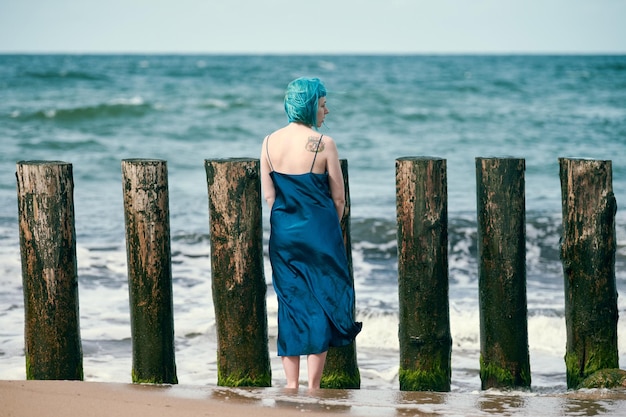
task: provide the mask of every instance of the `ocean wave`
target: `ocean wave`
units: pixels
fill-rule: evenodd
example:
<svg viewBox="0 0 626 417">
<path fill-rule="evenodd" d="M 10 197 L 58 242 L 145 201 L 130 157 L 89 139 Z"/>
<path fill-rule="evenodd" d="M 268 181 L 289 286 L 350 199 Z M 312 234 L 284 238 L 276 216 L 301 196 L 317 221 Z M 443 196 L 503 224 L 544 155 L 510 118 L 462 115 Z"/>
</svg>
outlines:
<svg viewBox="0 0 626 417">
<path fill-rule="evenodd" d="M 202 103 L 200 105 L 201 108 L 216 109 L 220 109 L 224 110 L 230 108 L 230 104 L 227 100 L 214 98 L 212 99 L 208 99 Z"/>
<path fill-rule="evenodd" d="M 351 222 L 351 231 L 352 243 L 360 250 L 376 259 L 385 259 L 396 258 L 397 249 L 396 244 L 396 231 L 397 225 L 394 220 L 374 218 L 359 218 Z M 526 231 L 527 249 L 529 253 L 531 264 L 538 261 L 534 258 L 538 256 L 553 260 L 559 260 L 559 250 L 558 245 L 562 228 L 559 214 L 549 215 L 542 213 L 527 213 Z M 465 258 L 477 256 L 477 225 L 475 220 L 463 217 L 449 218 L 448 229 L 448 238 L 451 255 Z"/>
<path fill-rule="evenodd" d="M 56 139 L 48 139 L 33 141 L 20 141 L 20 147 L 25 150 L 34 149 L 40 150 L 44 149 L 47 151 L 55 151 L 72 150 L 74 151 L 92 149 L 90 150 L 98 151 L 105 147 L 97 140 L 93 139 L 80 139 L 76 140 L 65 138 L 60 138 Z"/>
<path fill-rule="evenodd" d="M 205 233 L 183 232 L 179 231 L 174 233 L 171 238 L 173 242 L 179 242 L 186 245 L 193 245 L 197 244 L 204 245 L 208 244 L 209 240 L 209 234 Z"/>
<path fill-rule="evenodd" d="M 430 109 L 424 108 L 405 107 L 398 110 L 399 115 L 403 120 L 411 122 L 423 122 L 435 119 L 439 117 L 436 113 Z"/>
<path fill-rule="evenodd" d="M 518 93 L 523 91 L 523 89 L 520 85 L 520 81 L 516 82 L 509 80 L 497 79 L 492 82 L 492 84 L 494 87 L 505 92 L 516 92 Z"/>
<path fill-rule="evenodd" d="M 529 309 L 527 322 L 530 348 L 551 352 L 559 356 L 565 347 L 566 337 L 565 319 L 563 309 L 556 308 Z M 357 320 L 363 322 L 363 329 L 358 338 L 359 347 L 398 350 L 399 346 L 398 336 L 399 316 L 397 309 L 393 309 L 385 311 L 360 308 L 357 302 Z M 463 304 L 452 298 L 450 304 L 450 329 L 454 349 L 472 350 L 480 351 L 480 310 L 476 304 Z M 621 329 L 625 328 L 621 324 Z"/>
<path fill-rule="evenodd" d="M 353 223 L 351 231 L 353 258 L 355 262 L 355 276 L 361 277 L 366 284 L 390 285 L 392 276 L 396 276 L 398 259 L 397 252 L 396 225 L 394 221 L 377 219 L 360 219 Z M 562 231 L 561 218 L 558 213 L 548 214 L 541 212 L 531 212 L 527 214 L 526 229 L 526 275 L 530 291 L 544 291 L 546 285 L 561 284 L 563 271 L 560 256 L 560 242 Z M 450 286 L 462 294 L 477 285 L 479 264 L 478 253 L 478 232 L 475 220 L 464 218 L 451 218 L 448 227 L 448 263 Z M 626 263 L 626 245 L 623 238 L 626 234 L 626 225 L 618 224 L 616 228 L 618 243 L 616 254 L 616 277 L 618 284 L 626 279 L 626 272 L 623 267 Z M 541 287 L 535 289 L 530 284 Z"/>
<path fill-rule="evenodd" d="M 47 80 L 52 80 L 63 79 L 68 80 L 72 79 L 77 80 L 98 81 L 103 80 L 109 80 L 108 76 L 100 74 L 82 71 L 54 70 L 43 70 L 41 71 L 25 71 L 21 74 L 26 77 Z"/>
<path fill-rule="evenodd" d="M 611 62 L 599 65 L 598 65 L 597 69 L 602 70 L 615 71 L 619 72 L 624 71 L 626 71 L 626 63 L 622 62 L 616 62 L 618 61 L 614 62 Z"/>
<path fill-rule="evenodd" d="M 25 121 L 40 120 L 53 120 L 65 122 L 71 122 L 90 121 L 101 118 L 113 118 L 142 117 L 156 108 L 149 103 L 147 103 L 140 97 L 115 99 L 108 102 L 94 105 L 81 106 L 72 108 L 52 108 L 40 110 L 27 114 L 22 115 L 21 112 L 14 112 L 11 116 L 16 119 L 20 119 Z"/>
<path fill-rule="evenodd" d="M 207 99 L 198 106 L 202 109 L 214 109 L 225 110 L 246 108 L 249 107 L 249 102 L 244 99 L 245 98 L 234 96 L 223 96 L 225 97 Z"/>
</svg>

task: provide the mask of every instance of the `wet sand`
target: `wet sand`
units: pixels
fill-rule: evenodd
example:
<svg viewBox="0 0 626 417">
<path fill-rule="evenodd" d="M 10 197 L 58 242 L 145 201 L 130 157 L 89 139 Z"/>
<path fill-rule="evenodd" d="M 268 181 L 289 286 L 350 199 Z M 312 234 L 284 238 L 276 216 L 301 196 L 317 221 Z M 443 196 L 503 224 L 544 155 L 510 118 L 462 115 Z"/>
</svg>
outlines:
<svg viewBox="0 0 626 417">
<path fill-rule="evenodd" d="M 231 398 L 228 391 L 207 388 L 199 389 L 174 386 L 159 386 L 73 381 L 0 381 L 0 417 L 20 417 L 25 416 L 52 417 L 66 416 L 99 417 L 109 416 L 122 417 L 152 416 L 169 417 L 230 416 L 234 417 L 267 416 L 282 416 L 301 415 L 304 409 L 295 404 L 293 408 L 286 408 L 265 406 L 257 400 L 242 398 Z M 306 409 L 308 417 L 325 415 Z"/>
<path fill-rule="evenodd" d="M 0 381 L 0 417 L 36 416 L 41 417 L 76 416 L 87 417 L 115 416 L 120 417 L 152 416 L 173 417 L 202 416 L 263 417 L 304 416 L 373 416 L 378 417 L 395 416 L 493 416 L 497 415 L 518 416 L 622 416 L 626 415 L 626 390 L 590 390 L 553 394 L 538 394 L 530 392 L 504 392 L 439 393 L 368 389 L 358 390 L 322 390 L 311 392 L 303 388 L 297 391 L 278 388 L 239 388 L 235 389 L 212 386 L 149 385 L 72 381 Z"/>
</svg>

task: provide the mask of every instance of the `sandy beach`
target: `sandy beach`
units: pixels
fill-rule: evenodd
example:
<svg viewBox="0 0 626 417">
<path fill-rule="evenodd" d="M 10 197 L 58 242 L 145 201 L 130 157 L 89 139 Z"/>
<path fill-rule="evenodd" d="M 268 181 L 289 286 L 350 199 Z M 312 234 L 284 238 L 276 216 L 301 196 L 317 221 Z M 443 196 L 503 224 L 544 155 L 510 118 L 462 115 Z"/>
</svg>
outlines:
<svg viewBox="0 0 626 417">
<path fill-rule="evenodd" d="M 115 416 L 174 416 L 178 417 L 195 416 L 217 416 L 248 417 L 252 412 L 256 416 L 287 416 L 300 415 L 304 412 L 309 416 L 328 416 L 328 413 L 318 412 L 307 406 L 294 402 L 291 407 L 287 406 L 280 407 L 265 405 L 254 399 L 232 398 L 227 390 L 208 388 L 201 389 L 173 386 L 159 386 L 73 381 L 0 381 L 0 416 L 7 417 L 37 416 L 41 417 L 78 416 L 86 417 Z"/>
<path fill-rule="evenodd" d="M 485 391 L 465 393 L 404 392 L 392 390 L 320 390 L 313 392 L 303 389 L 292 391 L 276 388 L 225 388 L 213 386 L 147 385 L 74 381 L 30 381 L 0 380 L 0 417 L 24 417 L 28 416 L 49 417 L 69 416 L 98 417 L 174 416 L 179 417 L 217 416 L 246 417 L 252 414 L 259 417 L 270 416 L 276 417 L 302 415 L 318 417 L 325 416 L 387 417 L 414 416 L 494 416 L 498 415 L 517 416 L 595 416 L 623 416 L 626 411 L 626 390 L 584 390 L 550 395 L 519 392 L 501 392 Z"/>
</svg>

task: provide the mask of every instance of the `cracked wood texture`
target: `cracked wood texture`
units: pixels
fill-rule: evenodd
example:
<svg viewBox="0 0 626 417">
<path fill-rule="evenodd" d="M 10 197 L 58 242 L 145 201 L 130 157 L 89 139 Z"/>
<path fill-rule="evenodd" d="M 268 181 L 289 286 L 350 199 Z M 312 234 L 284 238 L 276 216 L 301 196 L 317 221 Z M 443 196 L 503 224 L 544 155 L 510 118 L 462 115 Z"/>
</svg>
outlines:
<svg viewBox="0 0 626 417">
<path fill-rule="evenodd" d="M 564 274 L 566 328 L 567 332 L 566 354 L 567 388 L 576 388 L 588 376 L 601 369 L 618 368 L 617 328 L 618 318 L 615 261 L 616 242 L 615 219 L 617 204 L 612 188 L 612 161 L 559 158 L 563 223 L 563 233 L 561 241 L 561 257 Z"/>
<path fill-rule="evenodd" d="M 26 377 L 30 380 L 83 380 L 82 350 L 79 325 L 78 281 L 76 255 L 76 242 L 73 191 L 73 178 L 72 165 L 64 162 L 50 161 L 23 161 L 17 163 L 17 183 L 20 243 L 25 310 L 25 343 Z"/>
<path fill-rule="evenodd" d="M 481 389 L 517 387 L 531 387 L 527 321 L 525 229 L 525 160 L 512 158 L 476 158 L 477 209 L 479 276 L 479 297 L 481 352 Z"/>
<path fill-rule="evenodd" d="M 398 259 L 400 366 L 399 382 L 401 391 L 449 391 L 451 372 L 451 341 L 449 316 L 448 249 L 448 229 L 446 160 L 437 158 L 408 157 L 396 159 L 396 196 Z"/>
<path fill-rule="evenodd" d="M 208 187 L 211 258 L 212 291 L 217 330 L 218 352 L 218 386 L 271 386 L 271 369 L 269 360 L 266 303 L 266 284 L 264 275 L 260 170 L 259 159 L 231 158 L 232 159 L 204 160 Z"/>
<path fill-rule="evenodd" d="M 169 216 L 168 175 L 166 162 L 159 160 L 130 159 L 122 161 L 123 196 L 126 231 L 126 238 L 133 360 L 132 379 L 134 383 L 177 383 L 175 358 L 171 257 Z"/>
</svg>

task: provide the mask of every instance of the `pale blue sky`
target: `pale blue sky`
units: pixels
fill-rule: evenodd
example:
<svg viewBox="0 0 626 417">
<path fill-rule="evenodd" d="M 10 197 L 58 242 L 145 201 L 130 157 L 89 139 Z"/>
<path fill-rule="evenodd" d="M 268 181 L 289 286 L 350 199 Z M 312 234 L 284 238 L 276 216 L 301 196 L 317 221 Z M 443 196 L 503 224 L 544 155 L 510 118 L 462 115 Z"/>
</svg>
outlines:
<svg viewBox="0 0 626 417">
<path fill-rule="evenodd" d="M 0 52 L 30 52 L 217 53 L 626 53 L 626 0 L 317 0 L 308 2 L 295 0 L 0 0 Z"/>
</svg>

